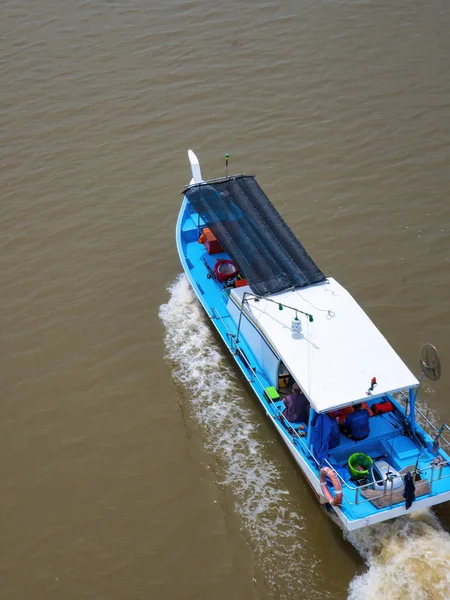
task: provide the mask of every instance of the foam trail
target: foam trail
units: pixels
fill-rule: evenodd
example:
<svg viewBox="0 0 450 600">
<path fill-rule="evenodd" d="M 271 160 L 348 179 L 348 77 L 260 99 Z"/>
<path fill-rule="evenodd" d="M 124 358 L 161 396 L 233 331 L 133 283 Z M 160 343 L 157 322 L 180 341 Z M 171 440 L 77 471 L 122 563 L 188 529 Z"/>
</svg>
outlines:
<svg viewBox="0 0 450 600">
<path fill-rule="evenodd" d="M 242 382 L 224 360 L 224 349 L 215 342 L 204 312 L 194 295 L 186 277 L 182 275 L 169 287 L 170 297 L 168 303 L 160 307 L 160 317 L 166 329 L 166 354 L 172 365 L 174 378 L 181 388 L 193 417 L 203 430 L 205 447 L 216 462 L 215 471 L 220 479 L 218 483 L 233 493 L 235 511 L 240 515 L 244 531 L 255 549 L 258 566 L 264 571 L 267 585 L 280 597 L 290 598 L 301 582 L 310 584 L 310 598 L 328 598 L 327 592 L 314 591 L 312 583 L 320 578 L 314 566 L 319 561 L 302 541 L 303 518 L 295 512 L 296 507 L 281 479 L 281 468 L 270 456 L 270 444 L 259 437 L 257 416 L 242 393 Z M 302 562 L 307 566 L 300 568 Z"/>
<path fill-rule="evenodd" d="M 354 578 L 349 587 L 349 600 L 365 599 L 369 600 L 383 598 L 394 600 L 407 598 L 411 600 L 450 600 L 450 535 L 444 531 L 438 520 L 430 510 L 423 511 L 344 535 L 359 551 L 369 567 L 367 572 Z M 433 410 L 427 397 L 418 400 L 419 407 L 434 423 L 439 421 L 438 415 Z M 434 390 L 425 387 L 424 391 L 428 396 Z"/>
<path fill-rule="evenodd" d="M 359 551 L 368 565 L 368 571 L 354 578 L 349 587 L 349 600 L 378 600 L 382 598 L 390 600 L 448 600 L 450 596 L 450 535 L 443 530 L 437 519 L 431 511 L 424 511 L 349 533 L 345 536 Z"/>
<path fill-rule="evenodd" d="M 167 357 L 172 364 L 174 378 L 179 384 L 194 418 L 203 430 L 206 449 L 214 457 L 220 484 L 230 489 L 235 500 L 235 509 L 252 544 L 256 549 L 258 566 L 265 572 L 267 585 L 280 598 L 296 597 L 299 583 L 309 584 L 309 598 L 327 598 L 326 583 L 314 565 L 320 562 L 302 542 L 303 518 L 296 513 L 296 506 L 281 482 L 281 468 L 270 456 L 270 450 L 257 434 L 258 423 L 255 414 L 242 394 L 242 382 L 226 364 L 222 347 L 215 343 L 203 310 L 196 299 L 185 276 L 179 276 L 169 288 L 170 300 L 160 308 L 160 316 L 165 326 Z M 369 569 L 351 581 L 349 588 L 349 600 L 373 599 L 448 600 L 450 596 L 450 537 L 442 528 L 433 513 L 426 511 L 344 535 L 360 551 Z"/>
</svg>

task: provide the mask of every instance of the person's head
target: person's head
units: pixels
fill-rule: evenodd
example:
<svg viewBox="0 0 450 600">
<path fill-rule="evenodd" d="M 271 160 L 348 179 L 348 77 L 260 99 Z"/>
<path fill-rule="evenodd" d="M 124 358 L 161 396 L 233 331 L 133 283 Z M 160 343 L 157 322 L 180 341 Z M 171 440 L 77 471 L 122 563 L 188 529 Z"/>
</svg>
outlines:
<svg viewBox="0 0 450 600">
<path fill-rule="evenodd" d="M 301 389 L 297 383 L 293 383 L 292 388 L 291 388 L 293 393 L 296 394 L 301 394 L 303 393 Z"/>
<path fill-rule="evenodd" d="M 353 408 L 356 412 L 356 410 L 360 410 L 362 407 L 362 403 L 358 403 L 353 405 Z"/>
</svg>

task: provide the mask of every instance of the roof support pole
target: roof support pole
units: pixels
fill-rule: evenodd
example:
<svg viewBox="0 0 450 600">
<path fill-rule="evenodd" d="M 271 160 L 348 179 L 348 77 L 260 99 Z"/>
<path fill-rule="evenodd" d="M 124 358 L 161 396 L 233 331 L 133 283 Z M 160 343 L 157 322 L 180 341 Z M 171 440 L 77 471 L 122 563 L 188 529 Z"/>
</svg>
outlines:
<svg viewBox="0 0 450 600">
<path fill-rule="evenodd" d="M 418 387 L 416 391 L 414 388 L 410 388 L 409 391 L 409 402 L 410 406 L 409 421 L 411 431 L 415 439 L 416 435 L 415 411 L 415 403 L 418 391 Z"/>
<path fill-rule="evenodd" d="M 239 337 L 241 324 L 243 311 L 244 310 L 244 306 L 246 299 L 246 295 L 250 293 L 247 292 L 244 292 L 242 300 L 241 308 L 239 318 L 237 331 L 235 340 L 237 345 L 239 341 Z"/>
<path fill-rule="evenodd" d="M 312 405 L 310 405 L 309 415 L 307 431 L 306 442 L 307 447 L 310 448 L 311 440 L 311 424 L 314 417 L 317 414 Z"/>
</svg>

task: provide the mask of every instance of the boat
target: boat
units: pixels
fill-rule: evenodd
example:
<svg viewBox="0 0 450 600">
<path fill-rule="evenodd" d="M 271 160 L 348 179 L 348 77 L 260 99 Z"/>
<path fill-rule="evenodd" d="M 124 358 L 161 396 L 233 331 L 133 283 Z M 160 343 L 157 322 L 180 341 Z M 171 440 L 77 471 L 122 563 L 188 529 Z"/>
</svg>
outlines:
<svg viewBox="0 0 450 600">
<path fill-rule="evenodd" d="M 450 500 L 449 425 L 436 427 L 415 401 L 424 376 L 437 380 L 442 372 L 437 351 L 430 343 L 421 348 L 421 376 L 417 379 L 350 293 L 333 278 L 325 276 L 287 225 L 252 175 L 228 175 L 229 160 L 226 154 L 225 176 L 203 181 L 199 160 L 190 149 L 188 153 L 192 177 L 185 189 L 176 227 L 176 243 L 183 269 L 199 301 L 286 447 L 293 457 L 325 511 L 346 529 L 351 531 L 433 506 Z M 348 428 L 349 416 L 362 411 L 369 434 L 357 437 Z M 288 405 L 293 393 L 302 396 L 303 413 L 294 417 L 289 414 Z"/>
</svg>

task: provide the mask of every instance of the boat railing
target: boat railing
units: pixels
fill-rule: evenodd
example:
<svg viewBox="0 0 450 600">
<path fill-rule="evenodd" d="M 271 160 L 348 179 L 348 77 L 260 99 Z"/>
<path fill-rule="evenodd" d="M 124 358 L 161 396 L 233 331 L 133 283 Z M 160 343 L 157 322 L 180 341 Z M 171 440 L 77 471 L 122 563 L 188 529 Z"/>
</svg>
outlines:
<svg viewBox="0 0 450 600">
<path fill-rule="evenodd" d="M 446 423 L 442 424 L 440 428 L 437 428 L 423 413 L 420 409 L 416 407 L 415 411 L 416 415 L 416 422 L 418 422 L 417 415 L 421 418 L 419 419 L 426 424 L 421 426 L 431 437 L 435 438 L 437 437 L 440 443 L 444 445 L 446 449 L 450 449 L 450 441 L 441 434 L 445 430 L 450 432 L 450 428 Z"/>
<path fill-rule="evenodd" d="M 390 488 L 388 488 L 388 480 L 385 480 L 382 492 L 377 496 L 373 496 L 369 498 L 364 497 L 361 492 L 367 489 L 373 490 L 373 482 L 371 481 L 367 482 L 366 484 L 358 485 L 349 484 L 336 469 L 327 459 L 324 459 L 324 464 L 332 469 L 332 470 L 339 480 L 343 489 L 343 495 L 347 503 L 352 506 L 361 504 L 375 500 L 379 498 L 385 497 L 387 493 L 393 494 L 395 477 L 389 478 Z M 354 499 L 352 502 L 351 494 L 354 493 Z M 349 491 L 345 494 L 345 489 Z"/>
<path fill-rule="evenodd" d="M 267 384 L 261 380 L 256 371 L 248 362 L 248 359 L 243 350 L 236 341 L 236 335 L 232 333 L 222 317 L 215 307 L 212 307 L 212 312 L 214 317 L 219 319 L 224 327 L 230 340 L 231 349 L 234 354 L 238 354 L 243 362 L 248 366 L 248 370 L 250 374 L 247 378 L 249 382 L 253 383 L 257 382 L 261 389 L 262 394 L 273 408 L 275 415 L 284 425 L 293 438 L 300 444 L 302 449 L 306 456 L 312 460 L 319 472 L 321 465 L 305 442 L 304 439 L 286 418 L 280 409 L 271 398 L 269 398 L 265 392 Z"/>
<path fill-rule="evenodd" d="M 430 495 L 432 494 L 433 488 L 433 484 L 437 481 L 444 480 L 450 478 L 450 472 L 443 475 L 443 471 L 444 467 L 450 466 L 450 460 L 443 460 L 438 463 L 433 463 L 434 459 L 426 466 L 422 466 L 418 471 L 421 476 L 428 473 L 429 470 L 429 476 L 425 478 L 428 482 L 430 487 Z"/>
<path fill-rule="evenodd" d="M 409 406 L 409 395 L 407 394 L 403 391 L 400 391 L 393 394 L 394 398 L 398 401 L 402 401 L 404 405 L 404 412 L 406 416 L 408 416 Z"/>
<path fill-rule="evenodd" d="M 378 496 L 373 496 L 369 499 L 362 496 L 361 491 L 365 489 L 373 489 L 373 481 L 363 485 L 350 485 L 326 459 L 324 462 L 333 470 L 343 486 L 349 492 L 343 496 L 350 505 L 359 504 L 363 502 L 369 502 L 378 498 L 385 497 L 387 494 L 393 496 L 394 482 L 397 476 L 389 477 L 390 484 L 385 481 L 382 493 Z M 430 487 L 429 493 L 432 494 L 433 488 L 433 484 L 437 481 L 443 480 L 450 477 L 450 472 L 444 475 L 443 468 L 450 466 L 450 460 L 446 460 L 436 452 L 437 456 L 425 464 L 421 460 L 421 466 L 416 465 L 413 470 L 422 477 L 426 477 Z M 450 432 L 450 427 L 444 423 L 439 429 L 431 422 L 421 409 L 416 406 L 415 408 L 416 422 L 432 437 L 442 443 L 446 450 L 450 449 L 450 441 L 441 434 L 445 430 Z M 398 396 L 403 400 L 405 407 L 405 415 L 408 416 L 409 402 L 409 396 L 403 392 L 399 392 Z M 354 501 L 350 500 L 352 492 L 354 495 Z M 435 462 L 438 455 L 441 459 Z M 427 426 L 425 427 L 419 422 L 419 420 Z"/>
<path fill-rule="evenodd" d="M 436 427 L 433 422 L 428 419 L 428 411 L 426 415 L 416 404 L 415 411 L 416 422 L 432 437 L 439 436 L 439 441 L 442 442 L 450 451 L 450 441 L 441 434 L 445 430 L 450 432 L 450 426 L 444 423 L 440 428 Z M 405 392 L 401 391 L 396 394 L 397 398 L 400 397 L 404 404 L 405 408 L 405 414 L 408 415 L 409 405 L 409 396 Z"/>
<path fill-rule="evenodd" d="M 340 481 L 343 488 L 348 490 L 348 494 L 343 493 L 347 504 L 354 505 L 372 501 L 390 494 L 391 498 L 391 507 L 394 490 L 394 481 L 400 477 L 403 481 L 402 475 L 391 475 L 384 483 L 383 489 L 380 495 L 367 498 L 362 495 L 361 491 L 368 489 L 372 490 L 374 485 L 373 480 L 361 485 L 354 485 L 348 483 L 328 460 L 324 459 L 324 463 L 331 468 Z M 450 466 L 450 460 L 442 460 L 437 463 L 434 457 L 426 466 L 416 467 L 413 469 L 421 478 L 430 471 L 429 475 L 426 479 L 430 487 L 429 494 L 432 495 L 433 483 L 450 478 L 450 472 L 443 475 L 443 468 Z M 354 494 L 354 499 L 352 502 L 351 495 L 352 491 Z"/>
</svg>

